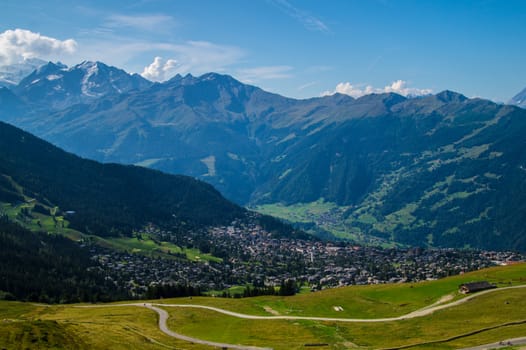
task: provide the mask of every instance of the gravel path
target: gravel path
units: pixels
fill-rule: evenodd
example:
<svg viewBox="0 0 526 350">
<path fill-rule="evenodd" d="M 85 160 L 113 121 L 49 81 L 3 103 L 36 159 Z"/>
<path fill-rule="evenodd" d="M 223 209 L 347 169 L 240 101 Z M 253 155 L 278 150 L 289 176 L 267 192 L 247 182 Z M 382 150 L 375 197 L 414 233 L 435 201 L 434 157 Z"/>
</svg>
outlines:
<svg viewBox="0 0 526 350">
<path fill-rule="evenodd" d="M 251 346 L 213 342 L 190 337 L 171 331 L 167 326 L 168 313 L 159 307 L 193 308 L 209 310 L 230 316 L 244 319 L 257 320 L 304 320 L 338 322 L 372 323 L 396 321 L 426 316 L 438 311 L 462 304 L 479 296 L 499 291 L 511 289 L 526 288 L 526 285 L 517 286 L 492 289 L 477 293 L 456 301 L 442 304 L 441 302 L 447 302 L 451 298 L 444 298 L 440 301 L 431 305 L 402 316 L 394 317 L 370 319 L 350 318 L 317 317 L 297 316 L 261 316 L 244 314 L 204 305 L 174 304 L 142 303 L 115 304 L 107 305 L 92 305 L 76 306 L 80 308 L 132 306 L 145 307 L 158 313 L 159 317 L 159 329 L 166 334 L 175 338 L 193 343 L 228 349 L 249 350 L 270 350 L 270 348 L 266 348 Z M 508 342 L 514 345 L 521 345 L 526 344 L 526 337 L 504 340 L 501 342 L 462 349 L 463 350 L 478 350 L 493 349 L 508 346 Z"/>
<path fill-rule="evenodd" d="M 294 316 L 287 316 L 283 315 L 275 316 L 261 316 L 244 314 L 230 311 L 214 307 L 201 305 L 181 304 L 154 304 L 154 305 L 166 307 L 190 308 L 205 309 L 213 311 L 237 318 L 256 320 L 267 320 L 271 319 L 278 320 L 307 320 L 318 321 L 341 322 L 368 323 L 383 322 L 396 321 L 426 316 L 440 310 L 460 305 L 472 299 L 485 294 L 511 289 L 526 288 L 526 284 L 525 285 L 517 286 L 500 288 L 483 291 L 477 293 L 450 303 L 440 304 L 436 303 L 402 316 L 370 319 L 356 318 L 344 318 L 322 317 Z"/>
<path fill-rule="evenodd" d="M 167 320 L 169 316 L 166 311 L 151 304 L 144 304 L 143 306 L 158 313 L 159 317 L 159 321 L 158 324 L 161 331 L 170 336 L 175 338 L 193 343 L 199 344 L 228 349 L 249 350 L 270 350 L 270 348 L 264 348 L 260 347 L 239 345 L 222 343 L 208 341 L 187 336 L 171 331 L 167 326 Z"/>
</svg>

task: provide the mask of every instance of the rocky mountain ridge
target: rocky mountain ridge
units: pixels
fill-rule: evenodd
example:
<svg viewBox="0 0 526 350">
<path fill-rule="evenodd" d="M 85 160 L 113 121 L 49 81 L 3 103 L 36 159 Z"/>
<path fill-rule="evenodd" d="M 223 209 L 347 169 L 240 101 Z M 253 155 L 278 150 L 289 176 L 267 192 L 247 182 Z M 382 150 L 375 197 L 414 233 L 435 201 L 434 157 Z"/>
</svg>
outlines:
<svg viewBox="0 0 526 350">
<path fill-rule="evenodd" d="M 526 208 L 522 204 L 525 159 L 522 150 L 524 142 L 526 110 L 481 99 L 471 99 L 451 91 L 415 98 L 407 98 L 393 93 L 369 95 L 356 99 L 342 94 L 304 100 L 286 98 L 240 82 L 229 76 L 210 73 L 199 77 L 177 76 L 166 82 L 144 86 L 121 93 L 115 91 L 77 103 L 71 98 L 64 108 L 54 102 L 53 92 L 47 110 L 31 105 L 32 84 L 19 84 L 13 96 L 4 91 L 8 103 L 0 107 L 2 118 L 77 154 L 102 161 L 134 164 L 197 177 L 214 185 L 228 198 L 245 205 L 295 205 L 323 200 L 341 208 L 338 220 L 345 223 L 344 238 L 370 234 L 391 241 L 420 245 L 524 248 L 524 233 L 520 219 Z"/>
</svg>

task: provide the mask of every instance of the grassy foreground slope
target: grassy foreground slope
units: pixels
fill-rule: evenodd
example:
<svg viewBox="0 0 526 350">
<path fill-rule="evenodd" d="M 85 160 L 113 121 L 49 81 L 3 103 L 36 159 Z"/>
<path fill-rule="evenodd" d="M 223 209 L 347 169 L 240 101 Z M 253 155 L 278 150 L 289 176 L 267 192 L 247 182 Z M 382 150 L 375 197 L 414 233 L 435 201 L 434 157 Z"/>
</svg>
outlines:
<svg viewBox="0 0 526 350">
<path fill-rule="evenodd" d="M 302 349 L 307 344 L 327 344 L 322 348 L 339 349 L 350 348 L 379 349 L 412 345 L 416 349 L 454 349 L 526 335 L 526 289 L 507 289 L 481 295 L 460 305 L 435 312 L 429 316 L 399 321 L 372 323 L 327 322 L 304 320 L 246 320 L 203 309 L 164 307 L 171 314 L 167 324 L 173 331 L 197 338 L 226 343 L 271 347 L 275 349 Z M 75 305 L 47 306 L 10 302 L 0 302 L 0 348 L 11 349 L 33 348 L 146 349 L 200 349 L 205 347 L 167 337 L 157 329 L 157 314 L 142 307 L 107 304 L 99 308 L 79 308 Z M 483 279 L 496 283 L 499 287 L 526 284 L 526 264 L 493 268 L 432 282 L 361 287 L 347 287 L 291 297 L 264 297 L 241 299 L 203 298 L 163 300 L 168 304 L 185 304 L 208 305 L 242 313 L 272 316 L 277 313 L 282 315 L 325 316 L 343 318 L 379 318 L 403 315 L 442 300 L 449 294 L 448 300 L 463 298 L 456 292 L 459 283 Z M 336 311 L 333 306 L 340 306 L 344 311 Z"/>
<path fill-rule="evenodd" d="M 0 302 L 0 349 L 120 349 L 124 350 L 135 349 L 205 349 L 198 346 L 187 347 L 187 343 L 176 340 L 161 333 L 157 327 L 157 315 L 146 309 L 132 306 L 128 307 L 93 308 L 88 309 L 71 306 L 49 306 L 15 302 Z"/>
<path fill-rule="evenodd" d="M 196 309 L 168 309 L 173 317 L 169 321 L 170 328 L 180 333 L 199 338 L 237 344 L 265 346 L 277 349 L 302 349 L 307 344 L 325 344 L 332 349 L 342 349 L 350 347 L 370 349 L 396 348 L 411 345 L 411 348 L 453 349 L 492 342 L 525 335 L 526 329 L 524 311 L 526 307 L 526 291 L 518 289 L 498 292 L 481 296 L 475 300 L 450 309 L 437 312 L 431 316 L 400 321 L 369 323 L 326 322 L 303 320 L 245 320 L 219 314 L 212 311 Z"/>
</svg>

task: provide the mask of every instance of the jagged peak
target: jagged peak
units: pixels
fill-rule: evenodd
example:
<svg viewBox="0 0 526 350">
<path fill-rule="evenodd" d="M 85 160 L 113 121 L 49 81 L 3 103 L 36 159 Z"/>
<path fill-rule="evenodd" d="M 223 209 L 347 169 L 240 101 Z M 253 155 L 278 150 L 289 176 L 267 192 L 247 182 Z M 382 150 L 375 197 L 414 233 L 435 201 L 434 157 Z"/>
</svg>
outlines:
<svg viewBox="0 0 526 350">
<path fill-rule="evenodd" d="M 231 76 L 226 74 L 222 74 L 213 72 L 208 72 L 210 73 L 206 73 L 198 77 L 199 80 L 233 80 L 237 81 L 236 79 Z"/>
<path fill-rule="evenodd" d="M 468 99 L 467 97 L 459 93 L 449 90 L 445 90 L 435 95 L 435 97 L 439 100 L 443 102 L 462 102 Z"/>
<path fill-rule="evenodd" d="M 349 101 L 353 101 L 357 100 L 353 97 L 349 95 L 340 93 L 333 93 L 335 94 L 324 95 L 320 97 L 316 97 L 305 99 L 308 100 L 318 100 L 333 101 L 337 103 L 338 104 L 343 103 Z"/>
<path fill-rule="evenodd" d="M 183 76 L 178 74 L 173 77 L 165 82 L 165 84 L 172 84 L 191 85 L 196 84 L 207 81 L 211 81 L 216 82 L 219 84 L 242 85 L 246 85 L 233 77 L 229 75 L 212 72 L 208 72 L 199 76 L 195 76 L 190 73 Z"/>
<path fill-rule="evenodd" d="M 524 108 L 526 108 L 526 88 L 524 89 L 513 97 L 508 103 L 514 105 Z"/>
<path fill-rule="evenodd" d="M 399 94 L 392 92 L 386 93 L 374 93 L 362 96 L 355 100 L 358 102 L 364 103 L 379 102 L 381 101 L 383 104 L 389 107 L 407 100 L 407 98 Z"/>
<path fill-rule="evenodd" d="M 42 65 L 35 70 L 34 73 L 39 74 L 45 74 L 48 72 L 53 71 L 62 70 L 67 68 L 68 67 L 60 62 L 56 62 L 56 63 L 50 61 L 47 63 Z"/>
<path fill-rule="evenodd" d="M 121 72 L 128 75 L 132 75 L 120 68 L 114 67 L 116 66 L 111 66 L 99 61 L 84 61 L 70 68 L 71 71 L 79 69 L 81 70 L 90 71 L 116 71 Z"/>
<path fill-rule="evenodd" d="M 180 74 L 179 73 L 169 79 L 163 82 L 164 83 L 176 82 L 180 82 L 180 81 L 185 78 Z"/>
<path fill-rule="evenodd" d="M 93 61 L 85 60 L 80 63 L 74 66 L 73 68 L 89 68 L 95 66 L 105 66 L 107 65 L 99 61 Z"/>
</svg>

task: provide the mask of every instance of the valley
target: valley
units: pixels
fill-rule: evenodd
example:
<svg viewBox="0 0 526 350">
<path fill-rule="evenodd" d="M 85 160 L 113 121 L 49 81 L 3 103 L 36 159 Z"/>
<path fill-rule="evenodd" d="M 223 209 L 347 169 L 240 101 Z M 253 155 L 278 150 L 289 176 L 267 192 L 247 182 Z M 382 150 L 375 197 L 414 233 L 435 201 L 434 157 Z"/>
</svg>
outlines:
<svg viewBox="0 0 526 350">
<path fill-rule="evenodd" d="M 139 77 L 99 62 L 84 62 L 71 67 L 50 63 L 35 71 L 11 90 L 3 88 L 0 94 L 0 118 L 37 135 L 75 154 L 100 161 L 139 165 L 173 174 L 185 174 L 211 184 L 223 195 L 239 205 L 278 215 L 317 237 L 350 241 L 362 244 L 497 249 L 524 250 L 524 232 L 519 219 L 525 210 L 522 189 L 526 175 L 520 168 L 526 164 L 522 150 L 526 124 L 526 110 L 448 91 L 411 98 L 392 93 L 372 94 L 356 98 L 339 94 L 302 100 L 287 98 L 241 82 L 228 75 L 209 73 L 200 76 L 178 75 L 162 83 L 152 84 Z"/>
<path fill-rule="evenodd" d="M 3 208 L 9 218 L 37 231 L 44 229 L 51 235 L 65 235 L 74 241 L 90 258 L 90 270 L 103 275 L 106 281 L 117 286 L 121 292 L 119 298 L 144 298 L 195 295 L 202 293 L 219 296 L 240 297 L 258 295 L 257 293 L 278 293 L 283 281 L 293 281 L 294 292 L 302 290 L 317 290 L 344 286 L 422 281 L 441 278 L 500 264 L 524 260 L 525 256 L 512 252 L 495 252 L 468 250 L 406 248 L 402 247 L 380 248 L 286 237 L 278 239 L 259 225 L 241 222 L 234 222 L 227 226 L 187 231 L 182 235 L 170 230 L 162 229 L 151 224 L 134 232 L 131 236 L 103 237 L 85 234 L 68 228 L 69 222 L 61 217 L 51 217 L 35 211 L 32 204 L 13 208 L 8 205 Z M 35 295 L 28 300 L 36 301 L 58 301 L 55 296 Z"/>
<path fill-rule="evenodd" d="M 13 89 L 1 89 L 1 116 L 86 157 L 142 165 L 138 166 L 101 163 L 76 156 L 8 124 L 0 123 L 0 191 L 1 213 L 16 232 L 28 230 L 71 239 L 90 260 L 88 270 L 95 279 L 105 275 L 105 290 L 66 295 L 17 291 L 6 282 L 3 292 L 11 298 L 36 301 L 100 301 L 209 294 L 236 297 L 294 293 L 345 286 L 434 280 L 500 264 L 524 260 L 524 238 L 522 221 L 524 173 L 520 140 L 525 126 L 525 110 L 480 99 L 469 99 L 451 90 L 412 99 L 392 93 L 366 95 L 357 99 L 339 94 L 306 100 L 286 98 L 240 82 L 230 76 L 210 73 L 198 77 L 178 75 L 164 83 L 155 84 L 100 62 L 87 62 L 71 67 L 50 63 L 36 70 Z M 230 201 L 205 181 L 209 182 L 249 210 Z M 148 167 L 195 176 L 170 175 Z M 110 297 L 112 287 L 120 292 Z M 14 236 L 5 238 L 14 245 Z"/>
<path fill-rule="evenodd" d="M 121 1 L 5 0 L 0 10 L 0 350 L 196 350 L 219 349 L 254 350 L 348 349 L 367 350 L 526 350 L 526 73 L 525 69 L 526 1 L 414 1 L 187 0 Z"/>
</svg>

